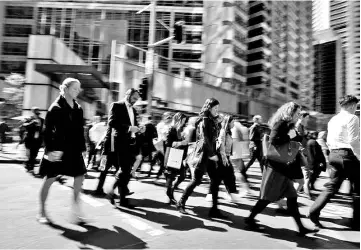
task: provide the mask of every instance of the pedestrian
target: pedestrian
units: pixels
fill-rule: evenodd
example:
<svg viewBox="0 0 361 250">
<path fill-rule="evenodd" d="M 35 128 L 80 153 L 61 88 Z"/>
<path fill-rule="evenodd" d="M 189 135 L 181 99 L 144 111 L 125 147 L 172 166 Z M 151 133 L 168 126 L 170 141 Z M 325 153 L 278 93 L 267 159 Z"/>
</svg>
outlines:
<svg viewBox="0 0 361 250">
<path fill-rule="evenodd" d="M 156 177 L 158 180 L 163 173 L 165 168 L 164 167 L 164 162 L 165 144 L 164 146 L 166 134 L 172 121 L 173 115 L 173 113 L 169 112 L 165 112 L 162 117 L 162 120 L 158 123 L 156 127 L 158 138 L 154 145 L 157 145 L 157 150 L 154 156 L 153 157 L 153 161 L 157 161 L 158 159 L 159 165 L 159 169 Z M 151 174 L 154 164 L 151 164 L 150 170 L 149 171 L 148 176 Z"/>
<path fill-rule="evenodd" d="M 131 176 L 132 167 L 135 160 L 142 157 L 139 148 L 136 137 L 138 132 L 143 132 L 138 126 L 136 111 L 133 106 L 140 97 L 138 90 L 131 88 L 125 92 L 125 98 L 121 101 L 112 103 L 109 114 L 108 126 L 112 129 L 112 133 L 114 136 L 114 151 L 116 152 L 119 166 L 119 169 L 116 174 L 116 178 L 108 195 L 111 204 L 115 205 L 115 200 L 114 190 L 118 187 L 119 197 L 119 205 L 130 208 L 135 208 L 126 197 L 129 192 L 128 186 Z"/>
<path fill-rule="evenodd" d="M 227 218 L 220 211 L 218 208 L 218 193 L 221 180 L 217 174 L 217 161 L 219 161 L 216 151 L 216 141 L 219 133 L 217 121 L 219 105 L 219 101 L 213 98 L 207 99 L 200 112 L 196 125 L 197 137 L 196 148 L 188 159 L 188 163 L 191 168 L 194 168 L 194 173 L 191 181 L 186 188 L 177 204 L 177 209 L 182 213 L 187 213 L 185 209 L 185 204 L 190 195 L 192 194 L 196 186 L 201 184 L 204 173 L 207 172 L 211 180 L 211 189 L 213 201 L 212 207 L 209 212 L 209 217 L 220 218 Z"/>
<path fill-rule="evenodd" d="M 40 165 L 40 174 L 45 176 L 40 195 L 40 214 L 37 220 L 41 223 L 49 223 L 49 219 L 45 206 L 49 190 L 58 175 L 62 175 L 74 177 L 73 194 L 74 194 L 73 207 L 73 220 L 77 223 L 85 221 L 80 210 L 80 202 L 79 198 L 86 170 L 82 154 L 86 150 L 83 123 L 84 125 L 83 111 L 81 106 L 75 101 L 81 90 L 81 84 L 78 79 L 70 78 L 66 78 L 59 87 L 60 91 L 60 95 L 52 104 L 49 109 L 45 119 L 45 129 L 44 133 L 45 151 L 43 158 Z"/>
<path fill-rule="evenodd" d="M 174 188 L 173 183 L 177 176 L 177 186 L 185 179 L 186 173 L 186 169 L 183 163 L 183 161 L 187 155 L 186 150 L 188 144 L 188 140 L 186 138 L 182 138 L 181 134 L 186 122 L 187 118 L 183 113 L 177 112 L 173 117 L 172 122 L 167 131 L 165 139 L 165 146 L 166 150 L 165 157 L 165 165 L 166 187 L 167 189 L 166 194 L 169 199 L 169 203 L 175 205 L 176 201 L 173 194 L 174 192 Z M 183 150 L 183 155 L 180 167 L 180 169 L 176 169 L 168 166 L 167 164 L 169 157 L 170 151 L 172 148 L 179 149 Z"/>
<path fill-rule="evenodd" d="M 237 194 L 238 194 L 236 183 L 236 179 L 233 166 L 230 157 L 232 153 L 232 147 L 233 143 L 232 132 L 231 132 L 234 126 L 234 120 L 233 116 L 226 115 L 222 122 L 222 127 L 220 131 L 217 143 L 218 152 L 219 152 L 220 159 L 217 163 L 218 165 L 217 169 L 220 177 L 223 181 L 231 201 L 236 203 L 240 202 L 240 200 Z"/>
<path fill-rule="evenodd" d="M 328 166 L 330 175 L 330 180 L 324 185 L 325 189 L 318 197 L 310 208 L 309 217 L 314 224 L 319 227 L 323 227 L 319 221 L 320 214 L 322 210 L 339 189 L 343 181 L 348 178 L 351 184 L 351 191 L 353 199 L 353 216 L 351 224 L 351 228 L 355 230 L 360 230 L 360 159 L 360 142 L 359 119 L 355 114 L 359 100 L 358 98 L 352 95 L 346 95 L 340 99 L 339 103 L 341 107 L 340 112 L 331 119 L 328 124 L 328 128 L 327 143 L 330 149 L 329 162 Z"/>
<path fill-rule="evenodd" d="M 321 147 L 323 153 L 326 161 L 326 164 L 330 163 L 329 162 L 328 158 L 329 158 L 330 151 L 328 147 L 326 139 L 327 139 L 327 131 L 320 131 L 318 134 L 317 138 L 317 142 Z"/>
<path fill-rule="evenodd" d="M 300 106 L 293 102 L 288 102 L 279 108 L 269 121 L 271 132 L 269 138 L 269 146 L 263 148 L 267 149 L 275 146 L 279 151 L 281 147 L 287 147 L 285 154 L 277 158 L 277 160 L 268 158 L 265 160 L 266 166 L 263 174 L 260 191 L 260 195 L 259 199 L 255 205 L 251 210 L 251 214 L 245 219 L 245 223 L 251 228 L 256 229 L 260 226 L 255 221 L 255 217 L 265 209 L 267 205 L 283 198 L 287 198 L 287 209 L 294 219 L 298 227 L 299 236 L 303 236 L 308 233 L 312 232 L 312 230 L 305 228 L 302 223 L 301 220 L 297 202 L 297 193 L 293 185 L 294 173 L 294 168 L 301 164 L 300 144 L 295 142 L 293 144 L 288 134 L 290 130 L 294 125 L 298 118 L 300 111 Z M 282 163 L 281 160 L 287 159 L 288 155 L 293 157 L 290 163 Z M 268 151 L 263 153 L 267 155 Z M 266 144 L 265 138 L 263 143 Z"/>
<path fill-rule="evenodd" d="M 22 125 L 25 129 L 24 143 L 26 148 L 28 159 L 25 168 L 29 171 L 33 170 L 36 162 L 36 158 L 41 147 L 43 142 L 43 133 L 44 119 L 40 117 L 40 111 L 38 107 L 32 107 L 32 111 L 33 115 L 29 118 L 24 121 L 23 125 Z"/>
<path fill-rule="evenodd" d="M 93 129 L 94 125 L 95 126 L 99 128 L 100 127 L 96 124 L 99 124 L 101 120 L 100 116 L 94 116 L 93 121 L 93 122 L 88 125 L 86 131 L 86 135 L 88 147 L 88 152 L 87 169 L 92 161 L 92 168 L 96 168 L 96 158 L 97 152 L 96 148 L 97 142 L 94 140 L 96 140 L 103 135 L 96 135 L 94 134 L 98 132 Z"/>
<path fill-rule="evenodd" d="M 91 161 L 92 156 L 93 158 L 93 164 L 92 168 L 94 169 L 98 169 L 99 164 L 97 164 L 97 156 L 100 150 L 99 149 L 100 142 L 101 142 L 105 135 L 107 130 L 107 125 L 103 118 L 98 117 L 100 118 L 96 118 L 97 122 L 93 124 L 89 131 L 89 136 L 90 142 L 92 145 L 92 151 L 89 155 L 88 160 L 88 166 Z"/>
<path fill-rule="evenodd" d="M 307 160 L 309 165 L 310 171 L 309 185 L 309 189 L 312 190 L 314 189 L 314 184 L 321 172 L 325 172 L 326 170 L 326 160 L 322 151 L 321 147 L 315 139 L 309 139 L 307 143 L 307 152 L 308 158 Z"/>
<path fill-rule="evenodd" d="M 303 148 L 302 152 L 306 160 L 305 164 L 301 167 L 303 174 L 303 181 L 302 179 L 298 179 L 299 187 L 296 191 L 301 191 L 303 187 L 304 194 L 311 200 L 312 200 L 311 194 L 309 189 L 310 175 L 310 167 L 308 162 L 307 161 L 308 156 L 307 153 L 307 149 L 308 133 L 306 129 L 306 126 L 308 122 L 309 118 L 309 114 L 307 111 L 301 110 L 299 118 L 295 125 L 294 131 L 296 136 L 291 139 L 294 141 L 296 141 L 301 143 Z"/>
<path fill-rule="evenodd" d="M 247 181 L 247 177 L 246 173 L 248 169 L 252 166 L 256 159 L 257 159 L 260 165 L 261 171 L 263 172 L 262 151 L 262 146 L 261 142 L 262 134 L 262 129 L 260 125 L 262 122 L 262 117 L 259 115 L 255 115 L 253 118 L 253 125 L 250 127 L 249 132 L 249 139 L 250 141 L 249 146 L 250 156 L 250 160 L 247 164 L 242 173 L 245 178 L 246 182 Z"/>
<path fill-rule="evenodd" d="M 4 119 L 4 121 L 0 121 L 0 151 L 4 150 L 3 149 L 3 145 L 6 141 L 6 132 L 10 131 L 9 130 L 9 128 L 5 121 Z"/>
</svg>

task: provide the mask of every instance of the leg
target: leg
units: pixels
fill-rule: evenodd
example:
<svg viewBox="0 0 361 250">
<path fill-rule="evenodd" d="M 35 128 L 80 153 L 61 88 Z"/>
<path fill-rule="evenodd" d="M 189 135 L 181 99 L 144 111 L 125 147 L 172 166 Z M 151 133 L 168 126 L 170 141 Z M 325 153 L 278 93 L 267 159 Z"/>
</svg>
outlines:
<svg viewBox="0 0 361 250">
<path fill-rule="evenodd" d="M 191 181 L 186 188 L 183 193 L 178 203 L 177 202 L 177 207 L 182 213 L 184 210 L 185 204 L 187 200 L 194 190 L 197 185 L 201 184 L 202 178 L 204 174 L 203 170 L 195 169 L 192 180 Z"/>
<path fill-rule="evenodd" d="M 73 194 L 74 194 L 73 198 L 74 198 L 73 202 L 73 206 L 74 210 L 73 211 L 76 217 L 81 217 L 80 207 L 80 203 L 79 199 L 82 188 L 83 183 L 84 179 L 84 176 L 82 175 L 80 176 L 78 176 L 74 177 Z"/>
<path fill-rule="evenodd" d="M 56 179 L 56 177 L 50 177 L 52 178 L 45 177 L 44 180 L 43 184 L 41 188 L 40 195 L 40 215 L 41 217 L 45 217 L 47 216 L 46 214 L 45 205 L 48 195 L 51 185 L 53 184 Z"/>
<path fill-rule="evenodd" d="M 319 222 L 319 216 L 321 211 L 338 190 L 342 183 L 345 177 L 343 167 L 343 160 L 341 156 L 336 153 L 330 153 L 330 163 L 329 167 L 330 179 L 325 185 L 325 189 L 318 197 L 313 204 L 310 209 L 309 216 L 312 222 L 314 222 L 318 226 L 323 226 Z"/>
<path fill-rule="evenodd" d="M 110 155 L 113 153 L 108 153 L 107 158 L 105 169 L 100 173 L 99 180 L 97 187 L 96 192 L 101 193 L 103 192 L 103 188 L 107 174 L 109 170 L 113 164 L 114 161 L 113 160 L 114 156 Z"/>
<path fill-rule="evenodd" d="M 263 173 L 264 166 L 263 162 L 263 158 L 261 149 L 261 145 L 257 148 L 256 153 L 256 157 L 260 165 L 261 171 Z"/>
<path fill-rule="evenodd" d="M 160 167 L 158 172 L 157 174 L 157 178 L 159 178 L 162 174 L 163 173 L 165 168 L 164 163 L 164 154 L 158 151 L 157 155 L 159 163 L 159 167 Z"/>
<path fill-rule="evenodd" d="M 176 199 L 175 201 L 173 193 L 174 189 L 172 184 L 175 178 L 174 174 L 172 173 L 168 173 L 166 176 L 166 186 L 167 190 L 166 191 L 166 195 L 168 196 L 170 203 L 170 204 L 174 204 L 176 203 Z"/>
<path fill-rule="evenodd" d="M 244 171 L 246 172 L 253 164 L 257 157 L 257 150 L 253 149 L 255 148 L 251 148 L 249 149 L 250 153 L 250 160 L 247 164 Z"/>
<path fill-rule="evenodd" d="M 176 178 L 176 182 L 174 184 L 173 190 L 177 188 L 178 188 L 178 187 L 180 184 L 181 183 L 185 180 L 186 176 L 186 174 L 187 168 L 184 166 L 182 166 L 179 173 L 178 177 Z"/>
<path fill-rule="evenodd" d="M 258 200 L 254 207 L 251 209 L 251 213 L 248 218 L 245 219 L 245 222 L 248 226 L 253 227 L 257 227 L 255 220 L 256 215 L 262 212 L 267 206 L 270 202 L 266 200 Z"/>
<path fill-rule="evenodd" d="M 360 161 L 355 157 L 347 157 L 344 161 L 345 166 L 348 178 L 349 178 L 351 185 L 351 193 L 353 201 L 353 216 L 352 220 L 351 227 L 354 230 L 360 230 L 360 177 L 359 179 L 360 173 Z"/>
</svg>

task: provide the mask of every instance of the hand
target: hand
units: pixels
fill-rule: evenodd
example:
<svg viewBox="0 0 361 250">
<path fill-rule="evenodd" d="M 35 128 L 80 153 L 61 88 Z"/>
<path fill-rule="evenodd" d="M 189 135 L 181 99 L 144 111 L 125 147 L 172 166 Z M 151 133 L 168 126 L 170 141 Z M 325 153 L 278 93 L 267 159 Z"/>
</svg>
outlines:
<svg viewBox="0 0 361 250">
<path fill-rule="evenodd" d="M 172 145 L 172 147 L 176 148 L 182 145 L 181 144 L 180 142 L 173 142 Z"/>
<path fill-rule="evenodd" d="M 211 157 L 208 158 L 211 160 L 217 162 L 219 161 L 219 159 L 217 155 L 215 155 Z"/>
<path fill-rule="evenodd" d="M 136 156 L 136 161 L 141 161 L 143 157 L 142 156 L 141 154 L 140 154 Z"/>
<path fill-rule="evenodd" d="M 60 161 L 63 154 L 63 152 L 61 151 L 52 151 L 47 154 L 48 158 L 49 161 L 52 162 Z"/>
<path fill-rule="evenodd" d="M 138 127 L 134 126 L 130 126 L 129 129 L 130 132 L 135 133 L 139 132 L 140 130 Z"/>
<path fill-rule="evenodd" d="M 140 134 L 141 133 L 145 133 L 146 129 L 146 127 L 145 126 L 141 126 L 139 129 Z"/>
</svg>

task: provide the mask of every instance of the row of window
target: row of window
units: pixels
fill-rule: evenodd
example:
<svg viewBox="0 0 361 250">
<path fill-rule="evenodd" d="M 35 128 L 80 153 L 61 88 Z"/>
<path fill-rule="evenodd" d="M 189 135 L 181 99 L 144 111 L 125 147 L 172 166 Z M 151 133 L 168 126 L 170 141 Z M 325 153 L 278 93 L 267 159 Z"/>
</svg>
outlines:
<svg viewBox="0 0 361 250">
<path fill-rule="evenodd" d="M 32 19 L 34 15 L 34 9 L 33 7 L 23 6 L 6 6 L 5 9 L 5 18 L 24 19 Z"/>
<path fill-rule="evenodd" d="M 20 73 L 24 74 L 25 73 L 26 65 L 26 61 L 9 61 L 3 60 L 1 61 L 0 62 L 0 72 L 3 73 L 8 73 L 6 74 L 13 73 Z"/>
</svg>

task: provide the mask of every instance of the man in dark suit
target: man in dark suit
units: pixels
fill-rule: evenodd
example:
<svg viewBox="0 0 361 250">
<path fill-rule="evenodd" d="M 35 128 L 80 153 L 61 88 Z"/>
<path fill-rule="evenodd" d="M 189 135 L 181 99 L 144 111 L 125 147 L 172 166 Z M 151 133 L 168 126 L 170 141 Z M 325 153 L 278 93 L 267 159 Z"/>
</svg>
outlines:
<svg viewBox="0 0 361 250">
<path fill-rule="evenodd" d="M 26 164 L 25 168 L 29 171 L 33 170 L 39 150 L 42 145 L 43 141 L 43 135 L 44 119 L 40 117 L 40 113 L 39 108 L 35 107 L 32 108 L 33 115 L 25 121 L 22 125 L 25 129 L 26 133 L 25 134 L 24 141 L 27 152 L 28 160 Z"/>
<path fill-rule="evenodd" d="M 141 157 L 139 150 L 139 146 L 137 145 L 136 134 L 141 130 L 138 126 L 136 110 L 132 107 L 140 96 L 138 91 L 132 88 L 126 92 L 124 100 L 118 102 L 112 103 L 109 114 L 108 125 L 112 130 L 111 135 L 114 139 L 114 142 L 110 146 L 112 151 L 116 152 L 119 169 L 116 174 L 116 178 L 112 188 L 109 194 L 109 197 L 111 204 L 115 205 L 114 196 L 114 189 L 118 187 L 120 201 L 119 206 L 132 207 L 126 198 L 126 196 L 129 191 L 128 187 L 127 187 L 131 177 L 131 172 L 132 166 L 136 159 L 137 158 Z"/>
</svg>

